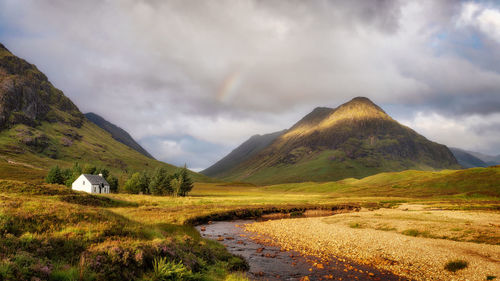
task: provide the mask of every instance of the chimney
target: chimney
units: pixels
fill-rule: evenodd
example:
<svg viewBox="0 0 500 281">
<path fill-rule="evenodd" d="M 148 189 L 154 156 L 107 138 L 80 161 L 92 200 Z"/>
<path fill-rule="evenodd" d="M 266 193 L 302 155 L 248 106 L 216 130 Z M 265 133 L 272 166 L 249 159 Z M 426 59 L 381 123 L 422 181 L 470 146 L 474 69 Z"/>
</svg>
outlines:
<svg viewBox="0 0 500 281">
<path fill-rule="evenodd" d="M 103 177 L 102 173 L 99 173 L 99 176 L 102 177 Z"/>
</svg>

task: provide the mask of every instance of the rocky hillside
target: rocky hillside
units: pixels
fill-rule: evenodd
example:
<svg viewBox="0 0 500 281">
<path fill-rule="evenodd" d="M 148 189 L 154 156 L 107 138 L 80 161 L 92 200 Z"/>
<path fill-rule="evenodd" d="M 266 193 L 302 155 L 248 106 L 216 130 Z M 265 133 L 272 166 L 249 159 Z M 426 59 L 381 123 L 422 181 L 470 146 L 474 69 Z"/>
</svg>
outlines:
<svg viewBox="0 0 500 281">
<path fill-rule="evenodd" d="M 106 120 L 100 116 L 94 113 L 85 113 L 85 117 L 92 122 L 109 133 L 110 133 L 113 138 L 118 141 L 126 145 L 144 155 L 150 158 L 154 159 L 154 157 L 149 153 L 130 136 L 130 134 L 121 128 Z"/>
<path fill-rule="evenodd" d="M 48 80 L 46 76 L 42 73 L 33 65 L 13 55 L 0 43 L 0 128 L 7 128 L 17 124 L 24 124 L 30 126 L 35 126 L 40 125 L 42 121 L 54 123 L 59 122 L 76 127 L 81 127 L 84 119 L 83 115 L 73 103 L 59 90 L 54 87 Z"/>
<path fill-rule="evenodd" d="M 352 177 L 358 178 L 386 171 L 399 171 L 408 169 L 435 170 L 460 167 L 450 150 L 445 146 L 428 140 L 411 129 L 400 124 L 367 98 L 358 97 L 336 108 L 316 108 L 297 123 L 277 137 L 264 148 L 259 148 L 257 152 L 237 163 L 233 163 L 224 170 L 216 169 L 214 174 L 212 167 L 204 171 L 205 174 L 229 180 L 269 184 L 270 183 L 311 181 L 326 181 Z M 220 168 L 225 162 L 221 160 L 217 164 Z M 252 148 L 245 147 L 246 151 Z"/>
<path fill-rule="evenodd" d="M 161 166 L 172 172 L 179 168 L 147 157 L 113 138 L 112 135 L 86 119 L 76 106 L 59 90 L 50 83 L 45 75 L 38 70 L 35 66 L 17 57 L 0 44 L 0 178 L 6 179 L 41 180 L 51 166 L 56 165 L 63 167 L 69 167 L 75 162 L 94 165 L 108 168 L 111 172 L 124 177 L 129 173 L 134 171 L 149 170 Z M 195 180 L 202 181 L 211 180 L 204 176 L 193 172 L 191 174 Z"/>
</svg>

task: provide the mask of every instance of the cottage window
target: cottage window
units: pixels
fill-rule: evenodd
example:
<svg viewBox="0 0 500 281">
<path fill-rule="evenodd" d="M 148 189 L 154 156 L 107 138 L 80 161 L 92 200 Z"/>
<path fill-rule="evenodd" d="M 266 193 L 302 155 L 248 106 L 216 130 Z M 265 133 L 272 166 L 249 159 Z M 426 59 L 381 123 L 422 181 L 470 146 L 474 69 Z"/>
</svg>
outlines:
<svg viewBox="0 0 500 281">
<path fill-rule="evenodd" d="M 82 185 L 85 185 L 85 181 L 83 181 Z"/>
</svg>

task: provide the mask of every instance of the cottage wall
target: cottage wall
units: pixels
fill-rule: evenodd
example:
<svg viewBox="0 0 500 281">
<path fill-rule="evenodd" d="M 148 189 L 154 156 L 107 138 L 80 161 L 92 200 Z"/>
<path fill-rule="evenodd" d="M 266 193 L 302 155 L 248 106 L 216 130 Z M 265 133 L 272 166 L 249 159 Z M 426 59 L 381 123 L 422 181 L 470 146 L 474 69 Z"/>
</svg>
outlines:
<svg viewBox="0 0 500 281">
<path fill-rule="evenodd" d="M 78 179 L 74 181 L 72 185 L 72 189 L 78 191 L 83 191 L 88 193 L 92 193 L 92 186 L 90 182 L 86 179 L 84 175 L 81 175 L 81 176 L 77 178 Z"/>
<path fill-rule="evenodd" d="M 89 193 L 110 193 L 110 189 L 109 185 L 105 185 L 99 189 L 99 185 L 92 185 L 86 177 L 83 174 L 75 180 L 72 184 L 72 189 L 76 191 L 83 191 Z"/>
</svg>

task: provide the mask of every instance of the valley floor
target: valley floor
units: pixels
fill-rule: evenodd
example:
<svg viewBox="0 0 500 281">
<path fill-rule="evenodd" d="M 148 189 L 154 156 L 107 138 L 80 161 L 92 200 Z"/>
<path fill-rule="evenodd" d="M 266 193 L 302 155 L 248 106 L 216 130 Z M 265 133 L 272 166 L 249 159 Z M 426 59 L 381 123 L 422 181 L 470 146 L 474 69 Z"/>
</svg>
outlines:
<svg viewBox="0 0 500 281">
<path fill-rule="evenodd" d="M 261 222 L 245 225 L 246 230 L 257 233 L 255 238 L 270 237 L 276 246 L 300 252 L 305 255 L 314 255 L 326 260 L 336 257 L 359 263 L 365 263 L 380 269 L 388 270 L 398 275 L 417 280 L 492 280 L 500 277 L 500 213 L 481 211 L 457 211 L 434 209 L 428 206 L 404 204 L 395 209 L 363 210 L 357 213 L 347 213 L 321 218 L 302 218 Z M 452 272 L 445 270 L 445 266 L 449 261 L 462 260 L 469 264 L 466 268 Z"/>
</svg>

